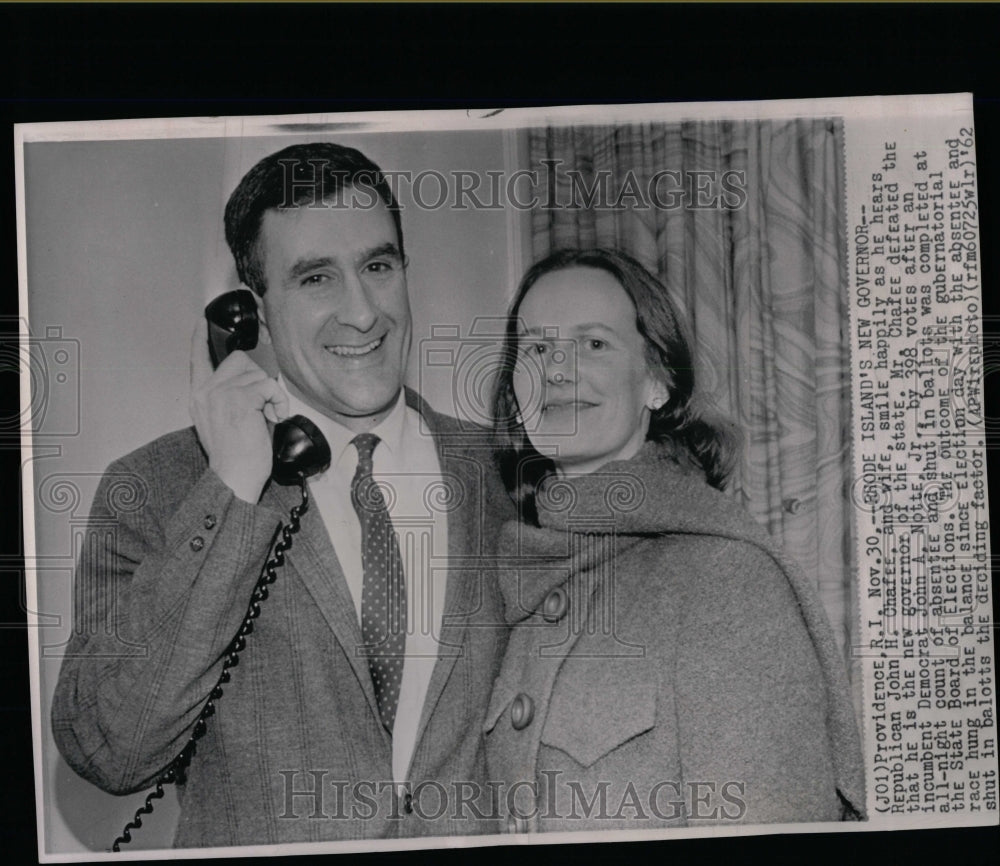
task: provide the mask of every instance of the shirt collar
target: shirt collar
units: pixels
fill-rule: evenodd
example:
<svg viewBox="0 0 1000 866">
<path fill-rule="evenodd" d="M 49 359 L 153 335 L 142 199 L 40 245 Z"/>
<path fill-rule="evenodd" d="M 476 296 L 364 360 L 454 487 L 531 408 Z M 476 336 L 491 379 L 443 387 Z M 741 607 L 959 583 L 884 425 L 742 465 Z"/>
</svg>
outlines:
<svg viewBox="0 0 1000 866">
<path fill-rule="evenodd" d="M 314 423 L 320 430 L 330 446 L 331 452 L 331 465 L 336 465 L 346 456 L 350 457 L 352 467 L 356 461 L 357 453 L 351 443 L 357 434 L 346 427 L 323 414 L 318 412 L 291 393 L 284 378 L 279 373 L 277 382 L 286 392 L 289 402 L 289 415 L 301 414 Z M 401 459 L 405 440 L 406 404 L 402 387 L 395 403 L 386 417 L 368 432 L 379 436 L 380 444 L 397 460 Z"/>
</svg>

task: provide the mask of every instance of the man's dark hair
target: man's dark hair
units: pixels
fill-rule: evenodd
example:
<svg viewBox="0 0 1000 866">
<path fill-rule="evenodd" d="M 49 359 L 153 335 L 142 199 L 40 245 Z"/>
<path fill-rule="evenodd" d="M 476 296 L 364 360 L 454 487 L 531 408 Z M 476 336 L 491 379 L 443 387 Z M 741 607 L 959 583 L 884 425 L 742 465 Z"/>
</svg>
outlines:
<svg viewBox="0 0 1000 866">
<path fill-rule="evenodd" d="M 318 142 L 291 146 L 263 158 L 244 176 L 230 197 L 225 210 L 225 237 L 235 260 L 240 281 L 262 296 L 267 289 L 258 244 L 263 214 L 270 209 L 283 210 L 305 206 L 322 207 L 325 200 L 343 201 L 342 194 L 346 188 L 365 189 L 378 196 L 387 207 L 394 219 L 400 256 L 404 256 L 400 208 L 380 168 L 358 150 L 333 143 Z"/>
<path fill-rule="evenodd" d="M 518 312 L 527 293 L 541 276 L 570 267 L 599 268 L 613 276 L 626 292 L 636 309 L 636 327 L 644 342 L 648 369 L 668 384 L 669 398 L 663 406 L 651 412 L 646 438 L 670 447 L 677 460 L 700 468 L 711 485 L 722 490 L 734 464 L 738 437 L 733 425 L 711 412 L 696 396 L 692 355 L 685 321 L 670 300 L 665 286 L 635 259 L 617 249 L 559 249 L 531 267 L 523 277 L 510 308 L 494 396 L 494 431 L 497 438 L 498 458 L 503 479 L 524 520 L 537 525 L 535 495 L 541 482 L 556 472 L 554 462 L 534 449 L 522 424 L 513 381 L 518 352 Z"/>
</svg>

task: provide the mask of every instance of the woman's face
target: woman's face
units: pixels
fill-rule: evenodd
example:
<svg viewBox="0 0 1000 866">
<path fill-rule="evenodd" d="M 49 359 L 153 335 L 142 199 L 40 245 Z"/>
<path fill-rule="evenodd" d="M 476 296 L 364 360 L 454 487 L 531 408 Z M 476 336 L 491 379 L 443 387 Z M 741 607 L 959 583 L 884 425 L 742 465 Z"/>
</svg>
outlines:
<svg viewBox="0 0 1000 866">
<path fill-rule="evenodd" d="M 522 324 L 514 380 L 514 391 L 528 436 L 534 448 L 551 457 L 562 472 L 588 473 L 613 460 L 631 458 L 644 443 L 653 399 L 667 399 L 666 386 L 651 375 L 647 365 L 644 342 L 636 327 L 636 311 L 632 301 L 614 276 L 600 268 L 575 266 L 543 275 L 528 291 L 517 313 Z"/>
</svg>

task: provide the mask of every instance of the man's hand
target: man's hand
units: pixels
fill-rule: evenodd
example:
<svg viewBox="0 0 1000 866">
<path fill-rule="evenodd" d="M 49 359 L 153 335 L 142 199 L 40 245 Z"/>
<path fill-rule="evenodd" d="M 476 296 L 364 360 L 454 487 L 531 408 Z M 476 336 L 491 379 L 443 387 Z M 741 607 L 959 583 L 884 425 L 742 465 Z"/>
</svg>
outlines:
<svg viewBox="0 0 1000 866">
<path fill-rule="evenodd" d="M 282 387 L 243 351 L 234 351 L 213 371 L 207 344 L 207 322 L 202 318 L 192 338 L 190 412 L 201 443 L 208 455 L 210 466 L 239 499 L 256 504 L 271 473 L 272 463 L 272 436 L 266 422 L 283 420 L 289 413 L 288 399 Z"/>
</svg>

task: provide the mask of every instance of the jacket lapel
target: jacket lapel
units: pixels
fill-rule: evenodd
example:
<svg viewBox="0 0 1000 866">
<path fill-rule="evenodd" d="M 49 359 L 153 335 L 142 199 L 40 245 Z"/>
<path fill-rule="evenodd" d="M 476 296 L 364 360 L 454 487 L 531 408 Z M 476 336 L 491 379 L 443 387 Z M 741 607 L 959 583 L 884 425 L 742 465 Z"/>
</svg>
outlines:
<svg viewBox="0 0 1000 866">
<path fill-rule="evenodd" d="M 438 656 L 428 685 L 417 733 L 414 755 L 418 754 L 421 740 L 459 657 L 469 651 L 463 644 L 469 617 L 475 606 L 474 592 L 478 584 L 478 563 L 474 555 L 479 550 L 478 525 L 482 480 L 479 476 L 479 464 L 461 455 L 461 447 L 448 444 L 448 433 L 454 434 L 458 432 L 445 416 L 437 415 L 416 393 L 406 390 L 407 403 L 422 415 L 433 436 L 443 479 L 458 484 L 458 489 L 470 492 L 461 505 L 447 513 L 448 561 L 445 601 L 440 630 Z M 457 565 L 471 559 L 475 574 L 465 574 Z"/>
<path fill-rule="evenodd" d="M 330 627 L 336 640 L 341 644 L 372 710 L 378 718 L 379 713 L 367 659 L 356 651 L 363 643 L 354 603 L 340 564 L 319 511 L 311 501 L 309 510 L 302 516 L 300 532 L 293 537 L 292 547 L 287 556 L 287 562 L 292 566 Z M 281 511 L 285 523 L 292 508 L 300 504 L 301 496 L 298 487 L 271 483 L 261 502 Z"/>
<path fill-rule="evenodd" d="M 428 686 L 417 734 L 418 745 L 458 658 L 469 651 L 463 645 L 469 615 L 476 605 L 472 596 L 478 583 L 478 567 L 474 562 L 475 575 L 454 566 L 467 559 L 473 549 L 474 527 L 472 523 L 478 513 L 476 502 L 466 502 L 465 506 L 448 513 L 448 563 L 445 602 L 440 631 L 438 655 Z M 439 447 L 442 475 L 446 478 L 458 478 L 466 490 L 475 490 L 480 483 L 466 462 L 444 453 Z"/>
</svg>

